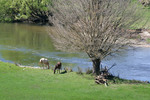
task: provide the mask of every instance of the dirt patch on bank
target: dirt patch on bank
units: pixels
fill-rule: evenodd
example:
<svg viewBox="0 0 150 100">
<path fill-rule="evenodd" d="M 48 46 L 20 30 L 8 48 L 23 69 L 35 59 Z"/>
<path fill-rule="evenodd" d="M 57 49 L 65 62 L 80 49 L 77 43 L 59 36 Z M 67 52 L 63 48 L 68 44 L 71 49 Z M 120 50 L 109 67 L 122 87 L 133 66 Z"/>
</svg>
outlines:
<svg viewBox="0 0 150 100">
<path fill-rule="evenodd" d="M 133 45 L 131 46 L 138 47 L 150 47 L 150 30 L 142 29 L 138 29 L 136 30 L 129 30 L 130 35 L 129 38 L 131 42 Z"/>
</svg>

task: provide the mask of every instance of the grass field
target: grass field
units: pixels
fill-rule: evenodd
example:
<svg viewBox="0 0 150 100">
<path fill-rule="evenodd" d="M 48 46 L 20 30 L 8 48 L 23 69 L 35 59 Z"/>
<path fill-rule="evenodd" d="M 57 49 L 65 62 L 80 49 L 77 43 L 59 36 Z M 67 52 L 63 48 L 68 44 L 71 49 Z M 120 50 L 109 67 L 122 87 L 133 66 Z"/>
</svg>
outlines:
<svg viewBox="0 0 150 100">
<path fill-rule="evenodd" d="M 79 75 L 74 72 L 71 72 L 63 74 L 53 74 L 52 70 L 33 69 L 29 68 L 21 68 L 12 64 L 0 62 L 0 100 L 150 100 L 150 84 L 110 84 L 107 88 L 103 85 L 98 85 L 94 83 L 94 81 L 90 75 Z"/>
<path fill-rule="evenodd" d="M 140 8 L 142 9 L 139 9 L 138 13 L 137 11 L 138 15 L 137 14 L 138 18 L 140 15 L 140 20 L 135 23 L 131 26 L 131 29 L 139 29 L 141 28 L 144 29 L 142 28 L 146 29 L 150 29 L 150 7 L 145 7 L 140 4 L 139 7 Z"/>
<path fill-rule="evenodd" d="M 146 29 L 150 29 L 150 8 L 146 8 L 144 9 L 143 10 L 143 19 L 142 17 L 143 21 L 142 19 L 141 23 L 137 24 L 137 28 L 144 27 Z"/>
</svg>

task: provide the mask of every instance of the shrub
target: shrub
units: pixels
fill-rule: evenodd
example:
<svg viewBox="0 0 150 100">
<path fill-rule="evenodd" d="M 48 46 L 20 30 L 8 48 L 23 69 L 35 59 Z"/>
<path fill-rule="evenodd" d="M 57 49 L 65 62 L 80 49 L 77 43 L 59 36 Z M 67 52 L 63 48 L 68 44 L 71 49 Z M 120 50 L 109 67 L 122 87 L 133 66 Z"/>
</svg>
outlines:
<svg viewBox="0 0 150 100">
<path fill-rule="evenodd" d="M 149 38 L 145 41 L 148 43 L 150 43 L 150 38 Z"/>
<path fill-rule="evenodd" d="M 69 71 L 72 72 L 73 72 L 73 69 L 71 67 Z"/>
<path fill-rule="evenodd" d="M 73 72 L 72 68 L 69 67 L 65 67 L 64 70 L 68 72 Z"/>
<path fill-rule="evenodd" d="M 82 68 L 78 67 L 78 71 L 75 73 L 82 75 L 83 75 Z"/>
<path fill-rule="evenodd" d="M 92 74 L 93 72 L 93 70 L 89 68 L 86 69 L 86 74 Z"/>
</svg>

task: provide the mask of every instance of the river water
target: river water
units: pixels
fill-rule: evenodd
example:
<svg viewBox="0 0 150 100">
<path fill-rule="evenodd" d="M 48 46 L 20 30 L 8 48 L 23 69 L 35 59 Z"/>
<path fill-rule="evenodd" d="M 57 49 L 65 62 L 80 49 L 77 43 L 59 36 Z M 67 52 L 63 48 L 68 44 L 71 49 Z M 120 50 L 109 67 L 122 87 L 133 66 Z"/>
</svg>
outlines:
<svg viewBox="0 0 150 100">
<path fill-rule="evenodd" d="M 86 54 L 84 53 L 72 53 L 62 52 L 55 49 L 50 38 L 49 37 L 47 30 L 47 26 L 43 26 L 24 24 L 17 24 L 0 23 L 0 60 L 6 62 L 15 63 L 19 63 L 26 66 L 32 66 L 37 67 L 38 65 L 39 67 L 38 62 L 41 57 L 49 58 L 50 66 L 54 66 L 55 65 L 57 61 L 61 61 L 63 63 L 63 67 L 69 67 L 74 68 L 72 69 L 76 71 L 77 67 L 81 67 L 84 71 L 87 67 L 92 68 L 92 64 L 90 60 Z M 102 66 L 107 66 L 109 67 L 115 63 L 116 63 L 116 66 L 115 66 L 110 70 L 112 74 L 116 75 L 122 78 L 129 79 L 133 79 L 145 81 L 150 81 L 150 48 L 137 48 L 133 50 L 132 49 L 124 51 L 117 56 L 109 57 L 105 60 L 102 61 Z"/>
</svg>

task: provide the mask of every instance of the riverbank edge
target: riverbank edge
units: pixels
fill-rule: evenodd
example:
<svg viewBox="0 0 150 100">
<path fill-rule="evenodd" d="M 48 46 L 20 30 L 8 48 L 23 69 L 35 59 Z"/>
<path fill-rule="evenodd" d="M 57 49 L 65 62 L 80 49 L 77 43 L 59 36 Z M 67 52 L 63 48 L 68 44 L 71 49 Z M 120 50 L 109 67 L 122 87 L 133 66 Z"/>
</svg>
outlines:
<svg viewBox="0 0 150 100">
<path fill-rule="evenodd" d="M 142 40 L 134 39 L 130 39 L 131 43 L 131 45 L 130 46 L 134 48 L 150 48 L 150 44 L 145 41 L 147 40 Z"/>
<path fill-rule="evenodd" d="M 115 76 L 110 73 L 110 74 L 107 79 L 108 79 L 108 84 L 150 84 L 150 82 L 148 81 L 144 81 L 136 80 L 132 79 L 134 80 L 124 79 L 117 76 Z M 44 69 L 40 67 L 27 66 L 21 65 L 14 63 L 4 62 L 0 61 L 0 65 L 3 64 L 8 64 L 9 66 L 14 65 L 20 67 L 18 68 L 22 68 L 22 70 L 26 70 L 26 68 L 29 69 L 37 69 L 46 70 L 48 69 Z M 75 73 L 84 77 L 87 76 L 85 77 L 89 76 L 87 77 L 90 78 L 88 77 L 93 78 L 93 82 L 95 77 L 93 74 L 85 74 L 87 73 L 78 74 L 78 72 L 72 72 Z M 67 73 L 70 71 L 66 72 L 65 71 L 65 70 L 60 71 L 63 73 L 65 73 L 63 72 Z M 49 70 L 54 71 L 52 69 Z"/>
<path fill-rule="evenodd" d="M 128 30 L 129 34 L 128 39 L 130 42 L 132 47 L 139 48 L 137 47 L 146 48 L 150 48 L 150 29 L 135 29 L 133 30 Z"/>
<path fill-rule="evenodd" d="M 26 24 L 31 24 L 45 26 L 53 26 L 53 23 L 48 20 L 43 22 L 39 20 L 38 20 L 34 22 L 35 21 L 31 21 L 27 19 L 23 19 L 19 20 L 15 20 L 11 22 L 6 22 L 0 21 L 0 23 L 13 23 Z"/>
</svg>

